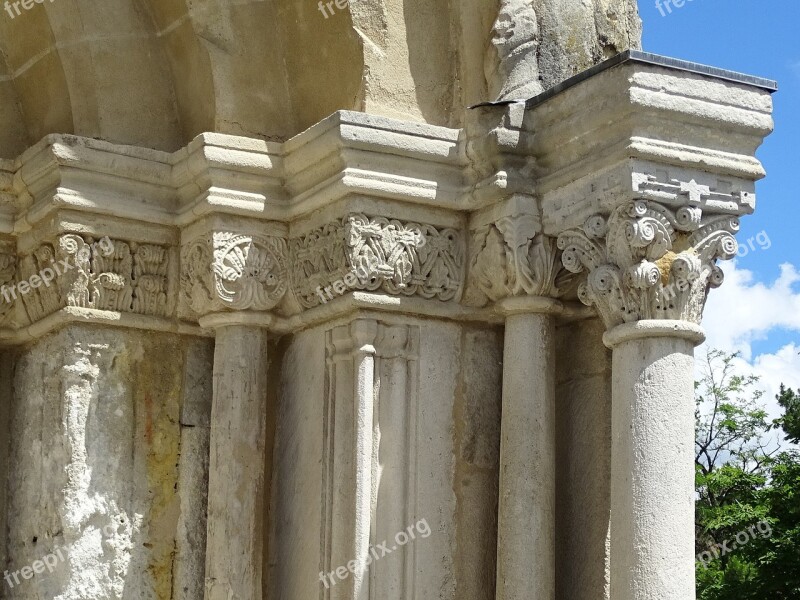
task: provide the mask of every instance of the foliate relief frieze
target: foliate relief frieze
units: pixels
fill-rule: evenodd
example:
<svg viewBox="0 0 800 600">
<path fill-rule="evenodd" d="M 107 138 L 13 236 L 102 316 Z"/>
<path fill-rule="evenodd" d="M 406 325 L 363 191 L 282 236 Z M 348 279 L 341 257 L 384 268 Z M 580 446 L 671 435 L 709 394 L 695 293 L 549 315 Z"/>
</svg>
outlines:
<svg viewBox="0 0 800 600">
<path fill-rule="evenodd" d="M 277 307 L 288 291 L 288 253 L 286 241 L 278 237 L 248 235 L 230 232 L 215 232 L 185 245 L 182 250 L 181 294 L 188 307 L 198 315 L 225 309 L 267 311 Z"/>
<path fill-rule="evenodd" d="M 348 258 L 344 229 L 341 222 L 334 222 L 325 225 L 303 236 L 292 239 L 289 243 L 293 266 L 292 273 L 292 288 L 299 303 L 305 308 L 312 308 L 322 302 L 316 290 L 332 285 L 336 281 L 343 281 L 352 271 Z M 362 279 L 366 280 L 365 272 Z"/>
<path fill-rule="evenodd" d="M 96 279 L 94 286 L 96 293 L 90 301 L 95 309 L 122 312 L 132 311 L 133 299 L 133 259 L 130 244 L 118 241 L 109 252 L 94 252 L 91 256 L 91 272 L 99 274 Z M 70 240 L 69 254 L 75 254 L 72 240 Z M 61 241 L 60 249 L 66 250 L 65 240 Z"/>
<path fill-rule="evenodd" d="M 0 248 L 0 290 L 6 291 L 10 285 L 14 284 L 16 274 L 17 262 L 17 257 L 13 248 Z M 0 326 L 7 325 L 12 317 L 14 304 L 10 294 L 4 293 L 0 299 Z"/>
<path fill-rule="evenodd" d="M 505 298 L 521 296 L 560 297 L 564 291 L 562 285 L 567 283 L 572 276 L 561 264 L 559 251 L 554 238 L 541 234 L 537 219 L 530 214 L 511 217 L 506 217 L 472 232 L 469 303 L 483 306 L 489 301 L 495 302 Z"/>
<path fill-rule="evenodd" d="M 133 298 L 133 312 L 153 315 L 166 316 L 168 311 L 168 299 L 169 287 L 168 282 L 169 270 L 169 250 L 165 247 L 152 244 L 140 244 L 135 250 L 133 257 L 133 279 L 134 283 Z"/>
<path fill-rule="evenodd" d="M 67 306 L 168 317 L 168 303 L 167 299 L 169 254 L 167 247 L 104 238 L 98 241 L 75 234 L 63 234 L 51 243 L 44 243 L 20 261 L 20 277 L 14 292 L 21 297 L 29 319 L 34 322 Z"/>
<path fill-rule="evenodd" d="M 649 319 L 677 319 L 699 324 L 709 287 L 718 287 L 725 277 L 716 263 L 718 259 L 728 260 L 735 256 L 737 247 L 734 235 L 739 229 L 738 217 L 728 215 L 706 215 L 699 206 L 684 206 L 676 210 L 655 202 L 640 200 L 621 205 L 607 218 L 602 215 L 595 215 L 586 221 L 583 228 L 566 231 L 557 238 L 564 266 L 573 273 L 587 272 L 586 280 L 579 286 L 579 297 L 585 304 L 595 306 L 609 328 L 623 323 Z"/>
<path fill-rule="evenodd" d="M 339 222 L 330 223 L 290 242 L 290 248 L 293 261 L 292 281 L 295 294 L 303 308 L 311 308 L 323 302 L 318 290 L 349 277 L 353 289 L 383 292 L 394 295 L 416 296 L 444 301 L 457 300 L 460 296 L 464 280 L 465 246 L 463 236 L 459 231 L 450 228 L 438 229 L 432 226 L 352 213 Z"/>
</svg>

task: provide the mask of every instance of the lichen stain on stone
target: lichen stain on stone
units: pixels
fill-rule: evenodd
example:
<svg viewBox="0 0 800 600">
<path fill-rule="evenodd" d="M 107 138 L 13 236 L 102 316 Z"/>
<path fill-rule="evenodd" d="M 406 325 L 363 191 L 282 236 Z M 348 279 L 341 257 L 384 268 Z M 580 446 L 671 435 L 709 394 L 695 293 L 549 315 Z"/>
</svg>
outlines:
<svg viewBox="0 0 800 600">
<path fill-rule="evenodd" d="M 662 285 L 667 286 L 669 283 L 671 272 L 671 268 L 673 263 L 678 256 L 675 252 L 670 250 L 662 257 L 655 262 L 661 273 L 661 281 Z"/>
</svg>

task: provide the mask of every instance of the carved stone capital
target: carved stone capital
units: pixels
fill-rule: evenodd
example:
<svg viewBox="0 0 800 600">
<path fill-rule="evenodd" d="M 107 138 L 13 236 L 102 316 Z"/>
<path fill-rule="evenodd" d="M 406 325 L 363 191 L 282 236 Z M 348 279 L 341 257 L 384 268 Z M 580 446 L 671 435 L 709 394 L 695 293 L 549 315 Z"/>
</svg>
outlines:
<svg viewBox="0 0 800 600">
<path fill-rule="evenodd" d="M 293 260 L 292 283 L 295 295 L 302 308 L 312 308 L 332 298 L 321 295 L 324 288 L 334 287 L 337 294 L 358 290 L 449 301 L 460 299 L 464 279 L 465 245 L 462 234 L 455 229 L 434 227 L 430 225 L 369 216 L 360 213 L 347 215 L 341 221 L 329 223 L 289 242 Z"/>
<path fill-rule="evenodd" d="M 490 302 L 497 302 L 507 298 L 530 296 L 555 298 L 561 295 L 560 286 L 569 274 L 562 267 L 555 239 L 542 234 L 539 219 L 531 215 L 522 215 L 504 217 L 473 232 L 472 241 L 472 258 L 470 264 L 471 285 L 469 303 L 482 306 Z"/>
<path fill-rule="evenodd" d="M 595 215 L 587 219 L 582 229 L 572 229 L 558 236 L 564 266 L 573 273 L 587 272 L 586 280 L 579 286 L 579 297 L 585 304 L 595 306 L 609 329 L 621 324 L 647 320 L 676 320 L 699 324 L 709 288 L 721 285 L 724 275 L 716 263 L 718 259 L 729 260 L 735 256 L 737 247 L 734 235 L 740 227 L 736 216 L 709 213 L 697 204 L 678 208 L 668 207 L 653 201 L 639 200 L 620 205 L 609 216 Z"/>
<path fill-rule="evenodd" d="M 36 322 L 66 307 L 73 307 L 163 317 L 172 316 L 174 303 L 170 302 L 170 250 L 166 246 L 128 241 L 106 237 L 99 239 L 84 235 L 65 233 L 38 245 L 31 252 L 20 257 L 15 281 L 6 281 L 10 287 L 5 295 L 15 301 L 20 300 L 25 313 L 19 312 L 19 325 Z M 14 266 L 8 262 L 7 269 L 0 272 L 0 278 Z"/>
<path fill-rule="evenodd" d="M 283 299 L 289 287 L 288 252 L 286 241 L 279 237 L 241 234 L 227 231 L 215 231 L 198 238 L 183 246 L 181 253 L 181 297 L 186 306 L 198 316 L 226 310 L 238 310 L 269 311 L 276 307 Z"/>
</svg>

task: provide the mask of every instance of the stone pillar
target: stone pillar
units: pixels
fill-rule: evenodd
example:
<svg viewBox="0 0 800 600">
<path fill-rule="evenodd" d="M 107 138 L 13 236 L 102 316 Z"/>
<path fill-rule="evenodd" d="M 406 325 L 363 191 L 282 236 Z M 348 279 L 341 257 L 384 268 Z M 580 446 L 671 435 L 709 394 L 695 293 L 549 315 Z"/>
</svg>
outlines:
<svg viewBox="0 0 800 600">
<path fill-rule="evenodd" d="M 331 377 L 335 383 L 334 422 L 335 426 L 331 461 L 332 515 L 330 522 L 330 540 L 331 556 L 325 558 L 330 564 L 331 571 L 354 560 L 355 566 L 350 577 L 332 587 L 330 598 L 338 600 L 362 600 L 369 597 L 368 563 L 372 521 L 373 499 L 374 454 L 373 450 L 375 391 L 375 342 L 378 326 L 374 320 L 357 320 L 349 327 L 340 327 L 331 334 L 331 345 L 335 352 L 333 360 L 336 368 Z"/>
<path fill-rule="evenodd" d="M 498 521 L 497 600 L 553 600 L 555 592 L 555 376 L 554 317 L 547 312 L 535 312 L 531 305 L 524 313 L 521 305 L 506 318 L 503 363 L 503 393 L 500 462 L 500 491 Z"/>
<path fill-rule="evenodd" d="M 211 417 L 206 568 L 206 600 L 258 600 L 262 599 L 266 509 L 268 488 L 265 443 L 266 436 L 267 329 L 238 324 L 233 320 L 216 327 L 213 380 L 213 400 Z"/>
<path fill-rule="evenodd" d="M 588 279 L 579 286 L 579 296 L 583 302 L 596 307 L 606 323 L 605 345 L 613 349 L 612 382 L 612 409 L 610 597 L 616 600 L 648 600 L 654 598 L 689 600 L 695 599 L 694 556 L 694 448 L 693 347 L 705 337 L 699 324 L 708 289 L 722 284 L 723 274 L 716 264 L 718 259 L 731 259 L 737 251 L 733 234 L 739 229 L 738 218 L 694 205 L 673 207 L 642 199 L 620 204 L 607 219 L 604 215 L 591 216 L 580 230 L 569 230 L 558 237 L 563 263 L 571 272 L 588 271 Z"/>
<path fill-rule="evenodd" d="M 611 598 L 638 600 L 661 598 L 687 600 L 695 598 L 694 538 L 694 405 L 693 398 L 694 364 L 693 347 L 704 338 L 701 327 L 680 321 L 642 321 L 636 324 L 620 325 L 606 334 L 605 339 L 613 351 L 612 406 L 611 558 Z"/>
<path fill-rule="evenodd" d="M 509 216 L 491 219 L 489 224 L 477 227 L 473 234 L 474 256 L 471 265 L 471 274 L 476 285 L 469 293 L 470 301 L 480 304 L 482 299 L 494 301 L 496 310 L 506 317 L 504 347 L 498 526 L 497 581 L 496 600 L 553 600 L 555 596 L 555 492 L 556 471 L 555 408 L 555 315 L 563 309 L 561 303 L 551 297 L 557 294 L 555 280 L 560 268 L 554 239 L 542 235 L 533 199 L 521 194 L 507 199 L 499 210 Z"/>
<path fill-rule="evenodd" d="M 264 571 L 267 531 L 266 521 L 272 465 L 267 463 L 267 329 L 273 326 L 275 318 L 270 313 L 283 299 L 288 288 L 287 249 L 283 231 L 277 227 L 275 236 L 250 233 L 256 228 L 242 228 L 240 221 L 212 218 L 194 225 L 201 232 L 182 246 L 182 282 L 183 308 L 198 316 L 201 327 L 216 331 L 213 376 L 213 396 L 210 431 L 205 600 L 261 600 L 264 596 Z"/>
<path fill-rule="evenodd" d="M 205 585 L 205 553 L 197 549 L 205 549 L 207 536 L 207 520 L 209 440 L 213 394 L 213 360 L 214 340 L 203 339 L 192 342 L 188 348 L 184 378 L 184 387 L 180 418 L 181 431 L 178 488 L 180 507 L 174 551 L 175 568 L 172 578 L 172 600 L 196 600 L 203 597 Z"/>
</svg>

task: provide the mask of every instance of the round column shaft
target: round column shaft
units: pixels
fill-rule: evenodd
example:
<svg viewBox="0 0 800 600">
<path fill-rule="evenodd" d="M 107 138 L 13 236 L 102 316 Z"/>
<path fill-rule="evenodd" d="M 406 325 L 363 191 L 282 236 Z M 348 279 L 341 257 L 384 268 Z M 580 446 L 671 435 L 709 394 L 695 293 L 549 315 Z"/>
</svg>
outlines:
<svg viewBox="0 0 800 600">
<path fill-rule="evenodd" d="M 268 489 L 265 447 L 266 431 L 267 329 L 246 325 L 229 324 L 216 327 L 216 335 L 213 380 L 213 402 L 211 416 L 206 567 L 206 600 L 261 600 L 265 542 L 266 494 Z"/>
<path fill-rule="evenodd" d="M 622 325 L 606 334 L 606 342 L 613 350 L 612 417 L 611 546 L 611 597 L 615 600 L 695 600 L 694 532 L 694 365 L 693 348 L 703 337 L 701 328 L 687 323 L 643 321 L 632 325 Z"/>
<path fill-rule="evenodd" d="M 510 314 L 506 319 L 504 351 L 498 532 L 497 600 L 553 600 L 555 591 L 555 372 L 554 317 L 545 313 Z"/>
</svg>

